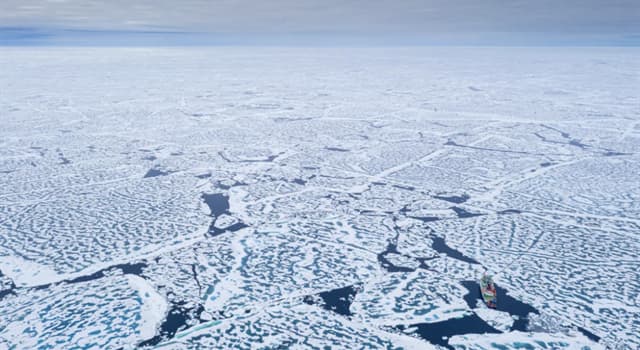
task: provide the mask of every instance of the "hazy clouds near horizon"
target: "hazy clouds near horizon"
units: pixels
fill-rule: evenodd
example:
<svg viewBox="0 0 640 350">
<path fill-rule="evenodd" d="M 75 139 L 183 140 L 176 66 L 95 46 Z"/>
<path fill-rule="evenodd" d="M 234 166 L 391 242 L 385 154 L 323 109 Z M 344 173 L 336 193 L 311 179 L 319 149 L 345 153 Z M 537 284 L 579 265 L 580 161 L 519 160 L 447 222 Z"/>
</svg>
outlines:
<svg viewBox="0 0 640 350">
<path fill-rule="evenodd" d="M 307 1 L 285 0 L 268 1 L 250 0 L 228 0 L 216 1 L 194 0 L 175 1 L 133 0 L 3 0 L 0 4 L 0 27 L 9 28 L 23 27 L 58 30 L 134 31 L 208 33 L 219 35 L 258 36 L 296 35 L 399 36 L 414 38 L 434 38 L 481 37 L 487 33 L 524 33 L 571 38 L 637 38 L 640 31 L 640 0 L 568 0 L 564 1 L 544 0 L 539 1 L 505 0 L 474 1 L 468 0 L 405 1 L 381 0 L 315 0 Z"/>
</svg>

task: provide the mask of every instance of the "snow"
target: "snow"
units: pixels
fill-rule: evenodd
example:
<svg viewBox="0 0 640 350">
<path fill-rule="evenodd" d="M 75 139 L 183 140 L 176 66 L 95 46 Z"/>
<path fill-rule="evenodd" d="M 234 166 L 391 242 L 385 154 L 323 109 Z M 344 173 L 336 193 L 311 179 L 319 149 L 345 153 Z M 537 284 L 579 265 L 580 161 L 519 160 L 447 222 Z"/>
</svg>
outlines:
<svg viewBox="0 0 640 350">
<path fill-rule="evenodd" d="M 133 348 L 147 343 L 169 348 L 209 348 L 242 347 L 427 348 L 446 345 L 461 348 L 540 346 L 636 349 L 640 344 L 640 242 L 640 133 L 638 83 L 639 49 L 629 48 L 144 48 L 0 48 L 0 102 L 0 315 L 0 348 L 74 347 Z M 474 282 L 487 269 L 508 298 L 498 297 L 499 311 L 488 309 L 474 298 Z M 461 327 L 448 336 L 429 340 L 420 330 L 466 321 L 503 333 L 473 334 Z M 203 200 L 204 193 L 228 200 L 228 210 L 217 216 Z M 516 304 L 536 311 L 516 320 Z"/>
<path fill-rule="evenodd" d="M 482 307 L 475 311 L 478 316 L 484 320 L 490 325 L 495 328 L 503 332 L 508 332 L 513 324 L 513 320 L 511 316 L 506 312 L 496 311 L 498 310 Z"/>
<path fill-rule="evenodd" d="M 58 274 L 49 267 L 32 261 L 26 260 L 18 256 L 7 255 L 5 256 L 0 256 L 0 265 L 4 267 L 0 270 L 18 286 L 30 286 L 50 283 L 59 280 Z"/>
<path fill-rule="evenodd" d="M 142 301 L 142 304 L 140 314 L 142 324 L 139 329 L 141 339 L 152 338 L 156 333 L 162 321 L 166 317 L 168 310 L 168 304 L 164 297 L 158 293 L 148 281 L 136 275 L 126 275 L 127 280 L 131 288 L 135 290 Z"/>
</svg>

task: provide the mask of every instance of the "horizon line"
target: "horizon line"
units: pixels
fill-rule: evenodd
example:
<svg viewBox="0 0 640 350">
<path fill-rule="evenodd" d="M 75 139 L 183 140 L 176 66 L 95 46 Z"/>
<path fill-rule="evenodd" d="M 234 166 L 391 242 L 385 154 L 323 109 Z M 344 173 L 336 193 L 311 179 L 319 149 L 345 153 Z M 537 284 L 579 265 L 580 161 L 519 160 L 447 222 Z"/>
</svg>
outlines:
<svg viewBox="0 0 640 350">
<path fill-rule="evenodd" d="M 204 32 L 151 29 L 139 30 L 109 30 L 90 28 L 64 28 L 17 26 L 0 26 L 0 46 L 77 46 L 81 47 L 94 46 L 119 46 L 126 47 L 135 46 L 148 47 L 165 46 L 169 47 L 192 46 L 302 46 L 337 46 L 375 47 L 454 46 L 555 47 L 559 46 L 578 47 L 640 47 L 640 33 L 612 33 L 524 32 L 445 32 L 423 33 L 387 32 L 379 33 L 343 32 L 312 32 L 308 31 L 259 33 L 247 32 Z"/>
</svg>

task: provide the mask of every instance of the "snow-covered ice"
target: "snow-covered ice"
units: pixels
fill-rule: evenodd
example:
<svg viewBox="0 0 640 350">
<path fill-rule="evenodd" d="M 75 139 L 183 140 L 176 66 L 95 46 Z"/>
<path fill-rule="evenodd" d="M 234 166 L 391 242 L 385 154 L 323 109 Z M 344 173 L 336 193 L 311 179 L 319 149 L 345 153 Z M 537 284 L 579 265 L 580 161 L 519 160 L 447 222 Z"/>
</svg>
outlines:
<svg viewBox="0 0 640 350">
<path fill-rule="evenodd" d="M 633 48 L 440 48 L 375 49 L 249 48 L 0 48 L 0 348 L 271 348 L 324 348 L 488 349 L 495 348 L 638 349 L 640 342 L 640 50 Z M 477 280 L 485 269 L 494 275 L 498 288 L 498 310 L 488 310 L 480 300 Z"/>
</svg>

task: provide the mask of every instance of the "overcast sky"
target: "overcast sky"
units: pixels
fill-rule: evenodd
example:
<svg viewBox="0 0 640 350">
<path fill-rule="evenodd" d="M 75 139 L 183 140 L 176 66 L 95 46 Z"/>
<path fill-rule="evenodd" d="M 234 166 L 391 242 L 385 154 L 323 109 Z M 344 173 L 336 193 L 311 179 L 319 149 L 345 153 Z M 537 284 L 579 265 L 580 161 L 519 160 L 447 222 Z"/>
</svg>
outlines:
<svg viewBox="0 0 640 350">
<path fill-rule="evenodd" d="M 120 41 L 141 42 L 165 41 L 169 43 L 306 43 L 336 43 L 409 44 L 415 43 L 456 44 L 560 44 L 567 43 L 590 44 L 638 44 L 640 40 L 640 0 L 424 0 L 341 0 L 216 0 L 210 1 L 198 0 L 0 0 L 0 43 L 57 43 L 90 41 L 107 43 Z"/>
</svg>

